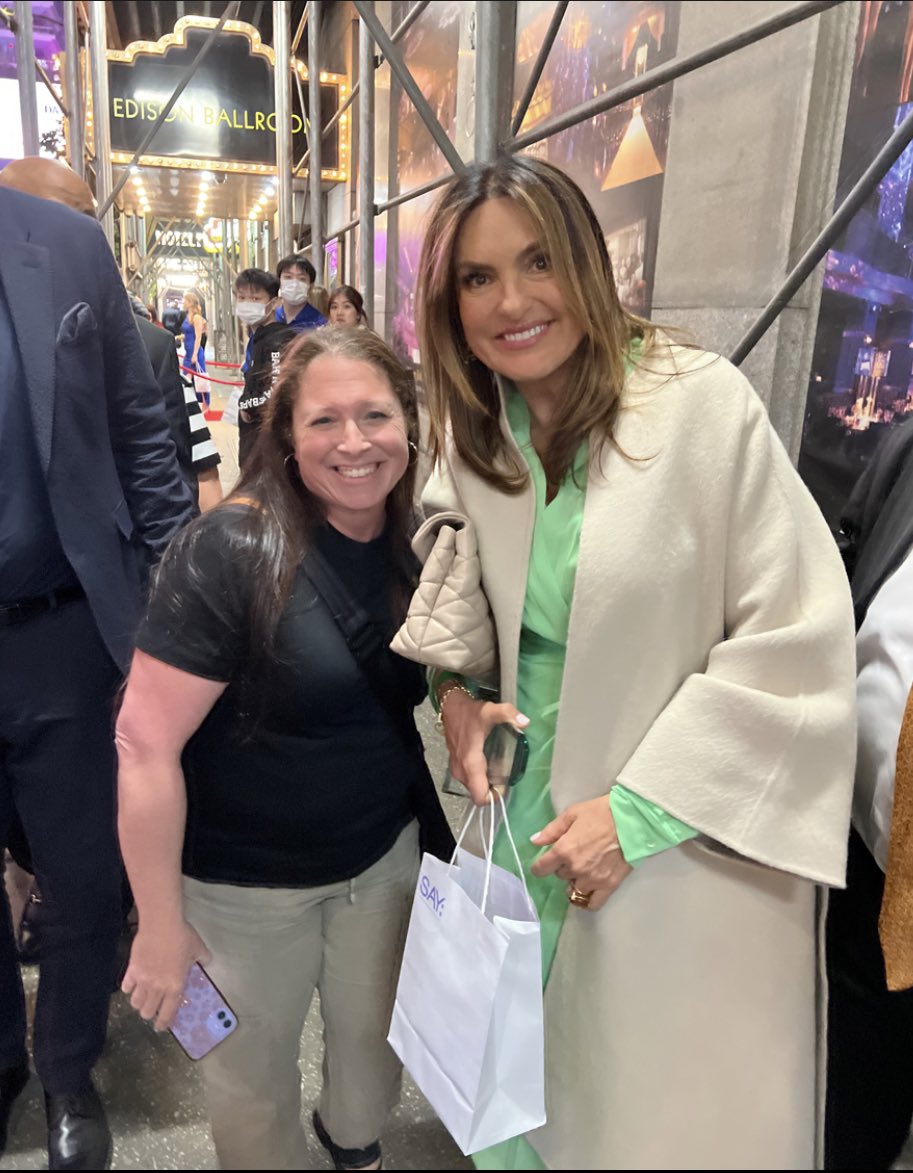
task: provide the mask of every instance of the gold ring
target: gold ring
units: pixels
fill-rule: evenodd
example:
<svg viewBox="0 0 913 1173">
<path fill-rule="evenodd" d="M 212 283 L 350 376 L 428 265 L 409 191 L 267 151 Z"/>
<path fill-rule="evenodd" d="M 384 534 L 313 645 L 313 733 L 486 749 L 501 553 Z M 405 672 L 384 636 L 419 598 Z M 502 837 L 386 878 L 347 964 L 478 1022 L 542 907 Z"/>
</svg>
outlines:
<svg viewBox="0 0 913 1173">
<path fill-rule="evenodd" d="M 578 889 L 575 884 L 571 883 L 568 895 L 569 902 L 577 907 L 588 908 L 593 892 L 583 892 Z"/>
</svg>

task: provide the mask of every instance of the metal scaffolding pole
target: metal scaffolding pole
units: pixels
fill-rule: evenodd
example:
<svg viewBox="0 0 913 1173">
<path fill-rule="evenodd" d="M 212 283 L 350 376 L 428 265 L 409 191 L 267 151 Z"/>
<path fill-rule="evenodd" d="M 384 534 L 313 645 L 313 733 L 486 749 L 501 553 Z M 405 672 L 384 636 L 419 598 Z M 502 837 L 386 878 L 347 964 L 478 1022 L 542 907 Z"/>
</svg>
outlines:
<svg viewBox="0 0 913 1173">
<path fill-rule="evenodd" d="M 564 115 L 542 124 L 504 144 L 504 149 L 513 152 L 521 150 L 591 118 L 623 104 L 640 95 L 694 71 L 834 7 L 844 0 L 815 0 L 795 5 L 694 53 L 659 66 L 617 87 L 608 93 L 574 108 Z"/>
<path fill-rule="evenodd" d="M 66 88 L 68 112 L 68 131 L 70 151 L 70 165 L 81 178 L 85 178 L 85 160 L 83 108 L 80 79 L 79 39 L 77 5 L 75 0 L 66 0 L 64 7 L 65 48 L 66 56 Z"/>
<path fill-rule="evenodd" d="M 398 195 L 374 207 L 374 214 L 379 215 L 393 208 L 436 190 L 450 182 L 453 178 L 452 174 L 447 174 L 442 177 Z"/>
<path fill-rule="evenodd" d="M 280 254 L 285 255 L 292 250 L 292 172 L 291 85 L 290 60 L 290 0 L 277 0 L 273 6 L 273 34 L 275 58 L 274 81 L 275 85 L 276 153 L 278 200 L 278 235 Z"/>
<path fill-rule="evenodd" d="M 309 121 L 308 144 L 310 155 L 309 174 L 311 233 L 311 261 L 316 271 L 318 284 L 323 284 L 324 266 L 324 251 L 321 183 L 322 177 L 321 97 L 320 92 L 320 38 L 322 19 L 322 0 L 310 0 L 309 7 L 308 57 L 309 89 Z"/>
<path fill-rule="evenodd" d="M 226 347 L 219 357 L 224 361 L 235 361 L 237 357 L 237 331 L 232 310 L 232 277 L 229 256 L 229 232 L 234 228 L 230 221 L 222 219 L 221 224 L 222 230 L 221 253 L 221 265 L 214 268 L 213 284 L 220 288 L 221 314 L 221 333 Z M 278 39 L 276 35 L 276 15 L 274 10 L 274 42 Z M 288 26 L 286 22 L 286 44 L 288 44 Z"/>
<path fill-rule="evenodd" d="M 777 292 L 732 352 L 731 361 L 738 366 L 753 349 L 821 260 L 902 153 L 913 140 L 913 111 L 897 128 L 878 153 L 831 218 L 788 275 Z"/>
<path fill-rule="evenodd" d="M 123 207 L 119 211 L 120 264 L 122 279 L 126 285 L 127 279 L 127 213 Z"/>
<path fill-rule="evenodd" d="M 475 159 L 479 162 L 492 162 L 497 155 L 502 134 L 507 132 L 510 105 L 504 101 L 504 60 L 502 53 L 507 5 L 501 0 L 481 0 L 476 5 L 475 94 Z"/>
<path fill-rule="evenodd" d="M 535 62 L 529 79 L 521 97 L 512 122 L 510 133 L 513 137 L 519 132 L 536 90 L 569 4 L 569 0 L 561 0 L 556 6 Z"/>
<path fill-rule="evenodd" d="M 102 0 L 89 0 L 90 31 L 90 55 L 93 107 L 96 182 L 96 197 L 99 207 L 97 218 L 101 223 L 109 244 L 113 250 L 114 240 L 113 193 L 110 135 L 110 119 L 107 56 L 107 28 L 106 3 Z"/>
<path fill-rule="evenodd" d="M 296 32 L 291 44 L 291 54 L 294 55 L 297 51 L 308 21 L 310 4 L 306 2 Z"/>
<path fill-rule="evenodd" d="M 398 26 L 390 35 L 391 42 L 395 44 L 402 38 L 428 6 L 431 0 L 418 0 L 406 15 Z M 377 58 L 376 67 L 383 63 L 383 57 Z"/>
<path fill-rule="evenodd" d="M 365 0 L 354 0 L 354 5 L 390 66 L 392 71 L 410 98 L 437 145 L 454 172 L 461 173 L 466 169 L 462 159 L 432 110 L 411 73 L 405 65 L 396 47 Z"/>
<path fill-rule="evenodd" d="M 225 9 L 216 26 L 212 29 L 197 55 L 187 68 L 175 88 L 171 96 L 151 125 L 124 171 L 103 204 L 99 193 L 99 202 L 102 206 L 97 218 L 101 219 L 129 179 L 129 170 L 146 152 L 151 143 L 200 65 L 208 55 L 227 21 L 236 17 L 240 7 L 240 0 L 233 0 Z M 105 121 L 108 128 L 107 87 L 107 74 L 105 74 Z M 99 112 L 96 105 L 95 110 L 96 128 L 98 124 Z M 92 0 L 93 11 L 99 0 Z"/>
<path fill-rule="evenodd" d="M 414 6 L 400 24 L 391 34 L 391 41 L 395 44 L 400 40 L 428 6 L 431 0 L 419 0 Z M 346 99 L 324 126 L 322 133 L 322 138 L 326 138 L 336 126 L 342 116 L 350 107 L 358 96 L 360 90 L 361 78 L 359 77 Z M 310 152 L 306 150 L 294 169 L 295 175 L 299 172 L 308 160 Z M 372 64 L 375 71 L 383 62 L 383 57 L 375 57 Z"/>
<path fill-rule="evenodd" d="M 330 233 L 326 237 L 327 241 L 341 238 L 359 226 L 361 218 L 357 217 L 346 224 Z"/>
<path fill-rule="evenodd" d="M 36 55 L 34 63 L 35 68 L 41 80 L 65 117 L 69 116 L 67 105 L 61 95 L 56 89 L 49 76 Z"/>
<path fill-rule="evenodd" d="M 23 147 L 24 155 L 37 155 L 40 151 L 37 98 L 35 82 L 35 59 L 32 8 L 31 3 L 17 1 L 15 8 L 15 45 Z"/>
<path fill-rule="evenodd" d="M 372 322 L 375 314 L 374 249 L 374 188 L 375 166 L 375 80 L 374 41 L 363 19 L 359 25 L 359 142 L 358 201 L 360 225 L 358 242 L 359 258 L 358 272 L 362 295 Z M 373 15 L 373 1 L 370 5 Z"/>
</svg>

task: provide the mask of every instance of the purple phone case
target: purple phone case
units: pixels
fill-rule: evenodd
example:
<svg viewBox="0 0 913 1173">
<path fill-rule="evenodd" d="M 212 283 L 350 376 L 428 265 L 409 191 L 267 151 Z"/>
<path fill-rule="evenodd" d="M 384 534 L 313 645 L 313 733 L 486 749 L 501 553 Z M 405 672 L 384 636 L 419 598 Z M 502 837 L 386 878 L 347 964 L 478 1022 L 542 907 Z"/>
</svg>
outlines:
<svg viewBox="0 0 913 1173">
<path fill-rule="evenodd" d="M 189 973 L 182 1000 L 170 1030 L 187 1055 L 194 1060 L 200 1059 L 237 1028 L 237 1017 L 199 964 L 195 963 Z"/>
</svg>

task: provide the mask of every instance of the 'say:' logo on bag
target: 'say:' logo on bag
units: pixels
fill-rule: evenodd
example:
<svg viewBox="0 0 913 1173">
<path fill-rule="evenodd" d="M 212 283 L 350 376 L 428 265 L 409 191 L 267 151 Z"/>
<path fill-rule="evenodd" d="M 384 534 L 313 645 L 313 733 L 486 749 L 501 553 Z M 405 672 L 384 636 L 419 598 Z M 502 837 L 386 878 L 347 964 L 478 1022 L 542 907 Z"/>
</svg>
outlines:
<svg viewBox="0 0 913 1173">
<path fill-rule="evenodd" d="M 421 877 L 419 889 L 421 895 L 432 908 L 438 917 L 442 918 L 444 913 L 445 897 L 440 894 L 436 886 L 432 884 L 427 875 L 423 874 Z"/>
</svg>

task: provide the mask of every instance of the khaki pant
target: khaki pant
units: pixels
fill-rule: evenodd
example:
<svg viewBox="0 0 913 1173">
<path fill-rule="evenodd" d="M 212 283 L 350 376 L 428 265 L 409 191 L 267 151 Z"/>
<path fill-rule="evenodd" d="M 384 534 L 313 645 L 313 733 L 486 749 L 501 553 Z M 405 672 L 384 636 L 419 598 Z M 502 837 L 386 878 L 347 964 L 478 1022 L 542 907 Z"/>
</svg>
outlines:
<svg viewBox="0 0 913 1173">
<path fill-rule="evenodd" d="M 238 1029 L 201 1061 L 217 1155 L 223 1169 L 304 1169 L 305 1141 L 301 1120 L 299 1055 L 301 1034 L 315 988 L 319 991 L 324 1030 L 323 1086 L 318 1106 L 325 1127 L 337 1146 L 360 1149 L 378 1138 L 400 1094 L 401 1066 L 386 1040 L 419 861 L 417 824 L 411 823 L 383 859 L 352 880 L 315 888 L 270 889 L 206 883 L 184 878 L 185 915 L 214 955 L 207 971 L 237 1015 Z"/>
</svg>

